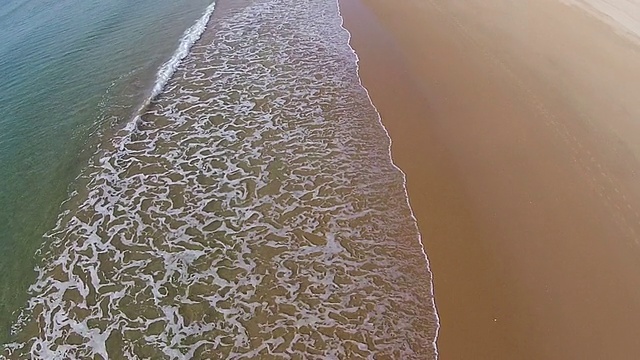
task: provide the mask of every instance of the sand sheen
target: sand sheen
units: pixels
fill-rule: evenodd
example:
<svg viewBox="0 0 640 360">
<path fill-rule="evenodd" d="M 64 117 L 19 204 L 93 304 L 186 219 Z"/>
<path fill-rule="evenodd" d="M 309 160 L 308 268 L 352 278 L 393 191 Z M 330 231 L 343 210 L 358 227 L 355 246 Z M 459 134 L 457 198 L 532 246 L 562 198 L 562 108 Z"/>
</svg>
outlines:
<svg viewBox="0 0 640 360">
<path fill-rule="evenodd" d="M 431 277 L 406 195 L 403 173 L 390 161 L 389 139 L 357 75 L 356 59 L 334 0 L 307 1 L 273 0 L 255 1 L 216 16 L 158 94 L 135 123 L 108 142 L 84 174 L 86 189 L 80 189 L 68 200 L 50 239 L 29 304 L 14 329 L 18 340 L 4 348 L 9 359 L 30 355 L 36 358 L 281 358 L 371 358 L 375 355 L 407 359 L 436 357 L 435 340 L 438 325 L 431 288 Z"/>
</svg>

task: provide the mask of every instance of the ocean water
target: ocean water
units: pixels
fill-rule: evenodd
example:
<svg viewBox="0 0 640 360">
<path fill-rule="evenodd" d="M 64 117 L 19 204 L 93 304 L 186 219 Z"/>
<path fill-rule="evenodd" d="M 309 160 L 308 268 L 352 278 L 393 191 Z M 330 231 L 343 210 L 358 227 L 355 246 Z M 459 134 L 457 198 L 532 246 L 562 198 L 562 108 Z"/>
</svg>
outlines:
<svg viewBox="0 0 640 360">
<path fill-rule="evenodd" d="M 220 2 L 209 20 L 207 12 L 189 31 L 168 65 L 138 91 L 152 99 L 137 113 L 139 102 L 120 111 L 123 126 L 108 125 L 86 161 L 46 238 L 23 311 L 13 324 L 11 340 L 3 351 L 7 358 L 150 358 L 159 359 L 218 358 L 436 358 L 435 340 L 438 327 L 428 264 L 407 198 L 404 175 L 391 161 L 388 137 L 376 111 L 358 77 L 357 61 L 334 0 L 250 0 Z"/>
<path fill-rule="evenodd" d="M 70 185 L 86 164 L 105 131 L 128 119 L 149 91 L 157 70 L 174 52 L 184 31 L 196 21 L 209 4 L 210 0 L 135 1 L 108 1 L 86 0 L 81 2 L 61 1 L 5 0 L 0 2 L 0 248 L 0 342 L 7 339 L 14 312 L 26 303 L 28 286 L 35 280 L 34 268 L 38 261 L 34 254 L 43 242 L 43 234 L 54 227 L 61 203 L 67 196 Z"/>
</svg>

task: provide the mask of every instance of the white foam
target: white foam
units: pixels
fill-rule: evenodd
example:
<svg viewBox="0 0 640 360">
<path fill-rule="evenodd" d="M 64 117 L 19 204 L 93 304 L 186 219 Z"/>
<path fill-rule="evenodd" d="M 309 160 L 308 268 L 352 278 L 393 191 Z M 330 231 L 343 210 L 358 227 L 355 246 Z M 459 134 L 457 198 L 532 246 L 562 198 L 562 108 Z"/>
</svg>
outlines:
<svg viewBox="0 0 640 360">
<path fill-rule="evenodd" d="M 215 357 L 255 358 L 270 352 L 308 358 L 307 348 L 322 351 L 326 358 L 372 357 L 377 353 L 405 359 L 431 358 L 435 325 L 429 302 L 429 273 L 421 253 L 418 228 L 412 225 L 402 174 L 393 166 L 380 118 L 357 77 L 357 63 L 333 1 L 261 0 L 228 18 L 216 20 L 213 43 L 198 42 L 166 85 L 162 94 L 137 119 L 141 124 L 134 133 L 119 134 L 87 171 L 87 188 L 76 194 L 54 229 L 25 314 L 15 328 L 16 332 L 31 322 L 41 332 L 34 338 L 5 347 L 18 355 L 83 358 L 111 352 L 108 334 L 122 334 L 123 342 L 118 348 L 130 359 L 143 345 L 174 359 L 207 356 L 196 353 L 200 346 L 215 347 Z M 85 339 L 81 344 L 70 345 L 71 335 Z M 336 334 L 327 334 L 325 328 L 336 329 Z"/>
<path fill-rule="evenodd" d="M 156 81 L 152 90 L 150 97 L 151 100 L 160 94 L 167 83 L 174 73 L 176 69 L 183 59 L 188 55 L 191 48 L 196 41 L 200 39 L 201 36 L 206 29 L 211 16 L 213 14 L 216 3 L 214 0 L 206 9 L 202 17 L 184 33 L 177 50 L 169 60 L 161 66 L 156 76 Z"/>
<path fill-rule="evenodd" d="M 382 118 L 369 93 L 364 85 L 360 76 L 359 63 L 359 58 L 356 51 L 351 45 L 351 39 L 352 35 L 344 25 L 344 18 L 340 11 L 340 0 L 337 0 L 338 13 L 340 17 L 342 29 L 349 34 L 349 39 L 348 44 L 356 59 L 356 64 L 360 85 L 366 93 L 369 100 L 377 115 L 380 125 L 383 129 L 388 139 L 389 143 L 388 149 L 389 159 L 394 167 L 402 174 L 403 180 L 403 185 L 404 193 L 407 205 L 411 211 L 411 215 L 415 228 L 418 233 L 418 241 L 425 260 L 425 266 L 429 269 L 430 279 L 430 291 L 432 296 L 431 303 L 437 323 L 436 335 L 433 340 L 432 344 L 435 352 L 435 356 L 437 359 L 439 355 L 437 349 L 437 339 L 441 325 L 435 301 L 435 293 L 432 273 L 429 264 L 430 264 L 418 224 L 417 218 L 416 218 L 411 205 L 407 184 L 407 174 L 393 161 L 392 146 L 393 141 L 387 129 L 384 125 Z"/>
<path fill-rule="evenodd" d="M 149 105 L 157 96 L 161 94 L 164 88 L 173 75 L 180 64 L 189 54 L 191 48 L 200 38 L 206 29 L 210 19 L 216 7 L 216 1 L 213 1 L 205 10 L 202 16 L 197 20 L 195 24 L 185 31 L 179 43 L 178 47 L 170 59 L 163 64 L 157 72 L 154 84 L 149 96 L 143 103 L 132 120 L 126 124 L 124 129 L 129 132 L 134 131 L 140 120 L 140 116 Z"/>
</svg>

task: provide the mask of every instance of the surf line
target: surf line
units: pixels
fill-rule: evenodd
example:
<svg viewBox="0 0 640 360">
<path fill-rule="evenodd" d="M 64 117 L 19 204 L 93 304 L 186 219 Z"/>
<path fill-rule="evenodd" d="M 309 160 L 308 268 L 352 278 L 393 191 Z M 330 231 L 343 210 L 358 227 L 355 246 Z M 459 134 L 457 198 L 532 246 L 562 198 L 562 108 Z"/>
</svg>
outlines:
<svg viewBox="0 0 640 360">
<path fill-rule="evenodd" d="M 150 104 L 162 91 L 175 72 L 180 63 L 188 56 L 193 45 L 199 40 L 206 29 L 212 15 L 215 9 L 216 1 L 213 1 L 205 10 L 202 16 L 198 19 L 196 23 L 186 30 L 183 34 L 178 47 L 170 59 L 163 64 L 159 69 L 156 74 L 154 85 L 149 95 L 138 109 L 130 122 L 125 126 L 125 130 L 130 132 L 135 130 L 141 119 L 141 115 Z"/>
</svg>

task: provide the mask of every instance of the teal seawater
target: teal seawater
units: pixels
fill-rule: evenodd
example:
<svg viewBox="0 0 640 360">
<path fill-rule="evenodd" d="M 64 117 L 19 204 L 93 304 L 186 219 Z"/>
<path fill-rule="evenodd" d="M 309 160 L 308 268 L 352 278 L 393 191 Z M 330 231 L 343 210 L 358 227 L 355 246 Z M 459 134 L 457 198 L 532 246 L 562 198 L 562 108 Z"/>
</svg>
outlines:
<svg viewBox="0 0 640 360">
<path fill-rule="evenodd" d="M 162 63 L 169 59 L 178 45 L 182 33 L 197 20 L 212 0 L 122 0 L 100 1 L 96 0 L 68 1 L 4 0 L 0 5 L 0 342 L 7 341 L 14 313 L 27 299 L 26 290 L 35 277 L 33 269 L 38 263 L 37 250 L 42 244 L 44 233 L 53 227 L 60 204 L 67 196 L 70 187 L 103 136 L 108 136 L 109 130 L 128 120 L 152 87 L 155 73 Z"/>
</svg>

